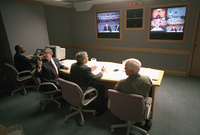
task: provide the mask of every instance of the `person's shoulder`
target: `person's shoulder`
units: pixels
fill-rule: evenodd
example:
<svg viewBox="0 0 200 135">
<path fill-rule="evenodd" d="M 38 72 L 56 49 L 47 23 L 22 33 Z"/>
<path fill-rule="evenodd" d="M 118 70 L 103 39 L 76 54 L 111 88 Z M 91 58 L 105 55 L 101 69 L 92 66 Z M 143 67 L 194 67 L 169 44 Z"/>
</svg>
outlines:
<svg viewBox="0 0 200 135">
<path fill-rule="evenodd" d="M 140 79 L 146 82 L 147 82 L 151 83 L 151 80 L 149 76 L 145 75 L 140 75 Z"/>
<path fill-rule="evenodd" d="M 56 57 L 53 57 L 51 58 L 55 61 L 59 61 Z"/>
<path fill-rule="evenodd" d="M 23 59 L 28 59 L 28 58 L 20 53 L 16 53 L 14 57 L 16 58 Z"/>
<path fill-rule="evenodd" d="M 120 83 L 121 84 L 126 82 L 128 80 L 126 79 L 121 79 L 121 81 L 120 79 L 118 83 Z"/>
<path fill-rule="evenodd" d="M 91 72 L 91 68 L 86 65 L 83 64 L 81 65 L 82 69 L 86 70 L 90 70 Z"/>
<path fill-rule="evenodd" d="M 77 62 L 71 64 L 71 68 L 78 67 Z"/>
<path fill-rule="evenodd" d="M 15 53 L 15 56 L 24 56 L 20 53 Z"/>
<path fill-rule="evenodd" d="M 140 78 L 145 79 L 150 79 L 149 76 L 145 75 L 140 75 Z"/>
</svg>

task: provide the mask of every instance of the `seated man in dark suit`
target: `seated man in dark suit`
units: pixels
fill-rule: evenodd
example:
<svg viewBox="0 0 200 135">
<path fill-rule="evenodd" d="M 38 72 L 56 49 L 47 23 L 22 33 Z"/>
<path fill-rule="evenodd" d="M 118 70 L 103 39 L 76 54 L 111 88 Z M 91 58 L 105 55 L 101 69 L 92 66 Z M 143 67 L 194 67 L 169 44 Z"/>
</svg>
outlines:
<svg viewBox="0 0 200 135">
<path fill-rule="evenodd" d="M 75 57 L 76 57 L 77 62 L 71 65 L 70 76 L 70 80 L 75 83 L 79 85 L 83 91 L 84 93 L 88 89 L 92 87 L 94 87 L 98 92 L 98 96 L 95 103 L 95 109 L 97 113 L 97 115 L 99 115 L 105 112 L 106 106 L 105 100 L 104 97 L 105 87 L 102 85 L 92 85 L 91 82 L 96 80 L 100 80 L 102 78 L 103 74 L 106 70 L 106 68 L 102 67 L 101 72 L 100 72 L 97 74 L 96 75 L 92 73 L 93 69 L 94 71 L 96 67 L 93 67 L 91 68 L 86 65 L 88 62 L 88 56 L 87 52 L 83 51 L 82 52 L 78 52 Z"/>
<path fill-rule="evenodd" d="M 25 52 L 25 48 L 21 45 L 16 45 L 15 47 L 16 53 L 14 57 L 14 63 L 16 68 L 19 72 L 21 71 L 28 70 L 32 71 L 34 69 L 31 64 L 32 63 L 37 63 L 37 59 L 40 54 L 41 53 L 36 54 L 37 57 L 32 58 L 34 59 L 29 59 L 25 56 L 22 54 Z"/>
<path fill-rule="evenodd" d="M 106 26 L 105 25 L 103 30 L 106 31 L 110 31 L 111 33 L 112 30 L 110 26 L 109 27 L 107 23 Z"/>
<path fill-rule="evenodd" d="M 41 81 L 44 82 L 51 82 L 55 84 L 59 89 L 61 88 L 59 83 L 57 82 L 57 78 L 58 79 L 60 74 L 59 69 L 64 69 L 68 70 L 70 68 L 66 66 L 60 64 L 59 60 L 57 58 L 53 58 L 52 55 L 53 55 L 53 51 L 49 48 L 45 48 L 43 51 L 43 55 L 44 59 L 41 61 L 38 60 L 36 68 L 35 76 L 40 77 Z"/>
</svg>

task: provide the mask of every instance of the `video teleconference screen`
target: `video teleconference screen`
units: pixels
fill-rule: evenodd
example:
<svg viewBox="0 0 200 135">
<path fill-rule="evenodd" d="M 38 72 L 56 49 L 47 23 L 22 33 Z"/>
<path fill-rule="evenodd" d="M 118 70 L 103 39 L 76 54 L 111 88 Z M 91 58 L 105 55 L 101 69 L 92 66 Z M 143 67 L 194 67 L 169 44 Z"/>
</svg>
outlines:
<svg viewBox="0 0 200 135">
<path fill-rule="evenodd" d="M 150 31 L 150 39 L 165 39 L 178 40 L 182 40 L 183 38 L 185 24 L 186 14 L 186 10 L 187 6 L 178 6 L 174 7 L 151 8 L 151 12 L 152 13 L 150 25 L 151 26 Z"/>
<path fill-rule="evenodd" d="M 120 11 L 113 11 L 109 12 L 98 12 L 96 13 L 97 25 L 97 37 L 100 38 L 120 38 Z"/>
</svg>

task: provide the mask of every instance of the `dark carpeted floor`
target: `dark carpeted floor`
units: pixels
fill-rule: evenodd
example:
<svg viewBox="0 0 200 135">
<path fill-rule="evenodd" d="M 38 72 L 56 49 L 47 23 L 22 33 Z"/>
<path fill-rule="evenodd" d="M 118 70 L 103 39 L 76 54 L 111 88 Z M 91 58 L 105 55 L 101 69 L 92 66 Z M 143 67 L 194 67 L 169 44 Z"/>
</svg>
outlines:
<svg viewBox="0 0 200 135">
<path fill-rule="evenodd" d="M 65 124 L 64 120 L 65 116 L 70 113 L 69 106 L 65 101 L 61 99 L 62 104 L 61 108 L 57 108 L 57 105 L 54 103 L 48 105 L 44 111 L 40 111 L 41 107 L 39 103 L 41 95 L 33 90 L 28 90 L 27 95 L 24 96 L 19 93 L 17 93 L 11 96 L 5 92 L 1 93 L 0 102 L 0 123 L 6 127 L 17 124 L 21 125 L 23 127 L 25 135 L 122 135 L 126 134 L 126 128 L 116 129 L 114 133 L 110 133 L 110 126 L 113 124 L 124 123 L 120 119 L 112 115 L 108 109 L 103 115 L 97 117 L 90 114 L 84 114 L 85 119 L 85 123 L 83 126 L 79 126 L 80 115 L 78 115 L 69 119 Z M 158 90 L 158 98 L 154 117 L 152 120 L 152 127 L 148 134 L 153 135 L 200 135 L 200 114 L 199 116 L 200 108 L 200 78 L 192 77 L 184 77 L 165 75 L 164 76 L 162 83 Z M 140 135 L 142 134 L 137 132 L 132 129 L 130 135 Z"/>
</svg>

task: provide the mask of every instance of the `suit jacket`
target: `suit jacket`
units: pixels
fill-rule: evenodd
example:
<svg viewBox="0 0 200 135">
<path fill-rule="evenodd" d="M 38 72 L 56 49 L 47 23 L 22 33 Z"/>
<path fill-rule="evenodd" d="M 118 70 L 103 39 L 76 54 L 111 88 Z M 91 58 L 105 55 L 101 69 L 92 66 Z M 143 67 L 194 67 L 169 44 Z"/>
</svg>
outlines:
<svg viewBox="0 0 200 135">
<path fill-rule="evenodd" d="M 106 31 L 110 31 L 111 33 L 112 30 L 110 26 L 106 27 L 105 25 L 103 30 Z"/>
<path fill-rule="evenodd" d="M 99 73 L 95 75 L 91 72 L 91 68 L 86 65 L 76 62 L 78 63 L 75 63 L 71 65 L 70 74 L 70 80 L 75 83 L 79 85 L 82 89 L 84 93 L 91 84 L 91 81 L 100 80 L 102 78 L 103 74 L 104 73 L 100 72 Z"/>
<path fill-rule="evenodd" d="M 33 68 L 31 64 L 32 63 L 36 63 L 37 62 L 37 58 L 31 59 L 29 59 L 25 56 L 20 53 L 16 53 L 14 57 L 14 63 L 16 68 L 20 73 L 20 71 L 29 70 L 33 70 Z"/>
<path fill-rule="evenodd" d="M 44 82 L 50 82 L 57 83 L 57 81 L 55 79 L 55 75 L 52 67 L 50 63 L 50 62 L 45 59 L 43 60 L 42 61 L 42 67 L 40 72 L 39 73 L 37 69 L 36 68 L 35 76 L 40 77 L 41 81 Z M 53 61 L 56 63 L 54 64 L 58 67 L 57 68 L 60 76 L 59 68 L 60 69 L 64 68 L 64 65 L 61 65 L 58 59 L 57 58 L 53 58 Z"/>
</svg>

